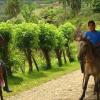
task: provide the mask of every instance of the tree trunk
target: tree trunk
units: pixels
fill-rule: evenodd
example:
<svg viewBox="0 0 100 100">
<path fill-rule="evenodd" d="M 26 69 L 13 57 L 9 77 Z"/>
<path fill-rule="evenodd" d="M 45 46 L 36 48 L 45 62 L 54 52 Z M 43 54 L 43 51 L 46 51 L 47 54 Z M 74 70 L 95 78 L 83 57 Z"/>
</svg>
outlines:
<svg viewBox="0 0 100 100">
<path fill-rule="evenodd" d="M 26 57 L 28 61 L 29 67 L 29 72 L 30 74 L 33 70 L 32 61 L 32 51 L 29 49 L 28 48 L 25 52 Z"/>
<path fill-rule="evenodd" d="M 39 68 L 34 57 L 32 55 L 32 58 L 36 67 L 36 68 L 39 73 Z"/>
<path fill-rule="evenodd" d="M 66 64 L 67 63 L 66 56 L 64 50 L 62 51 L 63 53 L 64 63 Z"/>
<path fill-rule="evenodd" d="M 47 69 L 51 69 L 51 61 L 49 53 L 49 50 L 45 49 L 42 49 L 42 51 L 46 60 L 47 67 L 45 68 Z"/>
<path fill-rule="evenodd" d="M 59 66 L 62 66 L 62 62 L 61 55 L 62 54 L 61 50 L 57 48 L 58 49 L 55 49 L 56 54 L 58 61 Z"/>
<path fill-rule="evenodd" d="M 66 48 L 66 51 L 69 61 L 72 62 L 74 61 L 74 58 L 72 56 L 71 51 L 68 45 Z"/>
</svg>

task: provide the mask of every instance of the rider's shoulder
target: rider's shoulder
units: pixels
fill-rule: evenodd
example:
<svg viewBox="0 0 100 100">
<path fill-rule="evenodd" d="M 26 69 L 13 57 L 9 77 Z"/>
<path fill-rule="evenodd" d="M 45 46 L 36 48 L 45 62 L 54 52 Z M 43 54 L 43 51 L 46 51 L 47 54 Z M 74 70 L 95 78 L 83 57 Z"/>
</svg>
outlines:
<svg viewBox="0 0 100 100">
<path fill-rule="evenodd" d="M 85 36 L 90 34 L 90 31 L 87 31 L 85 32 L 84 33 Z"/>
</svg>

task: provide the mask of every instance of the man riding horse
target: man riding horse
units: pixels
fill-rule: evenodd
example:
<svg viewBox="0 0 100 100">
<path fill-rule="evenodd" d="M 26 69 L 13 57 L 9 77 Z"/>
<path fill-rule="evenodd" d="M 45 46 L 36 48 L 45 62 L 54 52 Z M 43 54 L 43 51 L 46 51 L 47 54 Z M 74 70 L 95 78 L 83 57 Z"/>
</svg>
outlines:
<svg viewBox="0 0 100 100">
<path fill-rule="evenodd" d="M 6 65 L 1 59 L 0 62 L 0 67 L 2 68 L 4 81 L 5 85 L 3 88 L 4 91 L 9 92 L 13 92 L 9 89 L 8 84 L 8 78 L 7 74 Z M 5 45 L 5 41 L 3 37 L 0 35 L 0 47 L 3 47 Z"/>
<path fill-rule="evenodd" d="M 81 38 L 83 39 L 87 39 L 88 40 L 92 43 L 95 48 L 96 54 L 97 52 L 99 57 L 100 57 L 100 53 L 99 55 L 100 49 L 100 32 L 96 30 L 96 25 L 94 21 L 92 20 L 88 22 L 88 25 L 89 31 L 87 31 L 87 32 L 83 34 Z M 82 55 L 78 55 L 78 59 L 80 63 L 81 68 L 81 72 L 84 73 L 84 67 L 85 61 L 83 56 Z"/>
</svg>

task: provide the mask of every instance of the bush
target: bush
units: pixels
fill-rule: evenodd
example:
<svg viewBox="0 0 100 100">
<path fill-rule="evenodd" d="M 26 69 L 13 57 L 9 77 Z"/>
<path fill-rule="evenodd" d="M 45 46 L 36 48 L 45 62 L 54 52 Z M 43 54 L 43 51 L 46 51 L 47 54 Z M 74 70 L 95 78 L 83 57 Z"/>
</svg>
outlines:
<svg viewBox="0 0 100 100">
<path fill-rule="evenodd" d="M 66 40 L 65 47 L 66 47 L 67 55 L 69 59 L 70 62 L 74 61 L 73 60 L 73 58 L 71 54 L 70 44 L 73 40 L 73 34 L 75 29 L 74 25 L 73 25 L 69 22 L 65 23 L 65 24 L 60 26 L 59 29 L 60 32 L 65 36 Z"/>
<path fill-rule="evenodd" d="M 47 65 L 47 69 L 50 69 L 51 67 L 51 62 L 50 55 L 49 54 L 52 49 L 56 49 L 55 48 L 57 44 L 56 35 L 57 29 L 54 25 L 50 24 L 41 24 L 40 26 L 40 30 L 39 41 L 40 39 L 39 45 L 43 53 L 46 60 Z"/>
<path fill-rule="evenodd" d="M 38 40 L 38 35 L 40 31 L 39 32 L 39 28 L 36 24 L 30 23 L 21 23 L 23 24 L 16 25 L 16 29 L 15 40 L 16 46 L 22 51 L 23 51 L 26 57 L 29 64 L 29 70 L 31 73 L 33 69 L 32 64 L 32 56 L 33 58 L 32 54 L 32 50 L 38 48 L 39 38 Z"/>
<path fill-rule="evenodd" d="M 62 58 L 61 60 L 62 53 L 64 49 L 65 43 L 65 39 L 64 34 L 62 34 L 58 31 L 56 36 L 57 42 L 57 46 L 56 44 L 55 50 L 58 61 L 59 66 L 62 66 Z"/>
<path fill-rule="evenodd" d="M 100 13 L 100 0 L 93 0 L 93 11 L 97 13 Z"/>
</svg>

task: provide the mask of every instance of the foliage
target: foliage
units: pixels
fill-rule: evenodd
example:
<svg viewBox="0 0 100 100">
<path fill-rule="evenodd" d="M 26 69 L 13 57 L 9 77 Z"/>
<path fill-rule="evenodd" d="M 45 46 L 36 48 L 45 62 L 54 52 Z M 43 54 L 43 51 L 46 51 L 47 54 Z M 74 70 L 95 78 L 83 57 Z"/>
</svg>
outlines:
<svg viewBox="0 0 100 100">
<path fill-rule="evenodd" d="M 79 11 L 80 13 L 81 7 L 81 0 L 71 0 L 70 4 L 72 11 L 72 12 L 74 15 L 74 16 L 78 15 Z"/>
<path fill-rule="evenodd" d="M 40 39 L 39 45 L 44 55 L 46 61 L 47 67 L 46 65 L 46 69 L 50 69 L 51 68 L 51 64 L 50 51 L 54 49 L 55 49 L 56 45 L 57 45 L 56 34 L 57 29 L 54 25 L 50 24 L 40 24 L 40 30 L 39 41 Z"/>
<path fill-rule="evenodd" d="M 4 38 L 6 43 L 9 43 L 11 40 L 12 35 L 11 37 L 12 33 L 11 35 L 12 28 L 12 24 L 2 22 L 1 24 L 0 22 L 0 33 L 3 37 Z"/>
<path fill-rule="evenodd" d="M 23 51 L 26 58 L 28 62 L 29 66 L 29 72 L 32 72 L 33 70 L 32 62 L 34 61 L 36 65 L 37 68 L 37 64 L 32 54 L 32 50 L 38 48 L 38 41 L 39 43 L 38 35 L 40 31 L 39 32 L 39 28 L 36 24 L 30 23 L 23 23 L 18 25 L 17 24 L 16 29 L 15 42 L 17 47 L 22 51 Z"/>
<path fill-rule="evenodd" d="M 94 12 L 100 13 L 100 0 L 93 0 L 93 8 Z"/>
<path fill-rule="evenodd" d="M 62 52 L 64 56 L 64 60 L 66 64 L 66 58 L 64 53 L 65 41 L 66 43 L 65 39 L 64 34 L 62 34 L 58 31 L 56 36 L 57 42 L 57 46 L 55 48 L 56 58 L 57 56 L 59 66 L 62 66 Z"/>
<path fill-rule="evenodd" d="M 65 45 L 66 39 L 64 36 L 64 34 L 62 34 L 62 33 L 58 31 L 56 37 L 57 41 L 57 45 L 56 48 L 58 48 L 63 49 Z"/>
<path fill-rule="evenodd" d="M 67 55 L 69 59 L 70 62 L 73 62 L 74 60 L 74 58 L 73 58 L 70 46 L 70 44 L 73 40 L 73 36 L 74 30 L 75 28 L 73 24 L 72 26 L 72 24 L 68 22 L 66 23 L 65 24 L 60 26 L 59 29 L 61 33 L 65 36 L 66 40 L 65 46 L 66 48 Z"/>
<path fill-rule="evenodd" d="M 36 24 L 28 23 L 21 23 L 23 24 L 16 25 L 16 29 L 15 42 L 18 48 L 21 48 L 19 49 L 24 50 L 26 48 L 31 48 L 29 49 L 36 48 L 38 47 L 38 40 L 39 42 L 38 37 L 39 29 L 37 25 Z"/>
<path fill-rule="evenodd" d="M 66 23 L 65 24 L 60 26 L 59 29 L 60 30 L 63 35 L 64 33 L 64 35 L 66 39 L 66 43 L 70 43 L 71 42 L 73 38 L 72 39 L 75 28 L 74 25 L 73 25 L 69 22 L 68 22 Z"/>
<path fill-rule="evenodd" d="M 100 26 L 97 26 L 97 30 L 99 30 L 100 32 Z"/>
<path fill-rule="evenodd" d="M 63 14 L 63 12 L 62 8 L 60 8 L 48 7 L 49 8 L 42 9 L 39 16 L 41 16 L 41 18 L 42 18 L 46 21 L 44 22 L 50 23 L 55 25 L 59 25 L 57 24 L 61 22 L 60 21 L 64 18 L 59 17 Z"/>
<path fill-rule="evenodd" d="M 57 44 L 56 35 L 56 30 L 57 30 L 55 26 L 50 24 L 40 24 L 40 36 L 39 34 L 40 43 L 39 41 L 40 48 L 45 48 L 49 50 L 54 49 Z"/>
<path fill-rule="evenodd" d="M 20 12 L 20 1 L 18 0 L 7 0 L 6 9 L 6 14 L 10 16 L 10 18 L 14 17 L 18 17 L 17 16 Z"/>
<path fill-rule="evenodd" d="M 35 10 L 36 6 L 35 4 L 25 4 L 22 6 L 21 13 L 25 19 L 27 23 L 28 22 L 30 22 L 34 21 L 34 18 L 36 22 L 37 20 L 35 15 L 33 15 L 33 11 Z"/>
<path fill-rule="evenodd" d="M 72 13 L 74 16 L 78 15 L 79 11 L 80 13 L 81 7 L 81 0 L 59 0 L 59 3 L 60 1 L 63 5 L 64 11 L 65 9 L 65 15 L 67 11 L 66 6 L 68 6 L 72 9 Z"/>
</svg>

